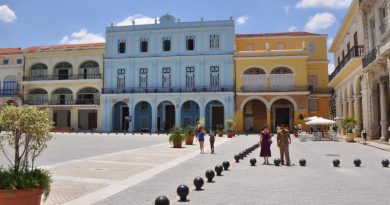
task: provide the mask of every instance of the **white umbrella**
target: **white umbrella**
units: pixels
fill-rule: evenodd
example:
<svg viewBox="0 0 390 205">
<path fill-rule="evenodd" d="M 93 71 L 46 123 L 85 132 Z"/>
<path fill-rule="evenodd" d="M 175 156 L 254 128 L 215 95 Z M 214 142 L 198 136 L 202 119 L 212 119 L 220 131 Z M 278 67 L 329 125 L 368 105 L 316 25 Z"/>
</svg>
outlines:
<svg viewBox="0 0 390 205">
<path fill-rule="evenodd" d="M 314 120 L 318 118 L 317 116 L 311 116 L 313 117 L 308 117 L 303 120 L 308 121 Z"/>
<path fill-rule="evenodd" d="M 336 122 L 332 120 L 326 119 L 321 117 L 317 117 L 316 119 L 311 120 L 305 123 L 308 125 L 328 125 L 335 124 Z"/>
</svg>

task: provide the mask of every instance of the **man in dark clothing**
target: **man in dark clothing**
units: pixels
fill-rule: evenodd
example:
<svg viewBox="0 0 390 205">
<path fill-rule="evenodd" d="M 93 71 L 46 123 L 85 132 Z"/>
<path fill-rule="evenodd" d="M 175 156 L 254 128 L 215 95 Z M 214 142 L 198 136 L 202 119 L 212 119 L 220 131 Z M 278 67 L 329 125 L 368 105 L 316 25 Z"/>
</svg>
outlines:
<svg viewBox="0 0 390 205">
<path fill-rule="evenodd" d="M 211 131 L 210 129 L 209 133 L 210 139 L 209 138 L 210 142 L 211 152 L 213 155 L 214 151 L 214 146 L 215 138 L 215 134 L 212 129 Z"/>
<path fill-rule="evenodd" d="M 291 144 L 291 140 L 290 135 L 288 131 L 287 127 L 282 126 L 281 129 L 281 130 L 277 135 L 277 144 L 280 150 L 280 155 L 281 163 L 283 166 L 285 161 L 288 166 L 290 165 L 289 148 L 289 144 Z"/>
</svg>

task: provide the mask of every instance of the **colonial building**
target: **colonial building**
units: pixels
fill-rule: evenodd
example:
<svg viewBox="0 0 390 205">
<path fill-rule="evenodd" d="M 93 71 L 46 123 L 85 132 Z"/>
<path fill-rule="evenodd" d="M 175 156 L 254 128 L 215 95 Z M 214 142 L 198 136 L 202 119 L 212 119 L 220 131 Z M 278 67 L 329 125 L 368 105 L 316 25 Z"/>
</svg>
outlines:
<svg viewBox="0 0 390 205">
<path fill-rule="evenodd" d="M 316 116 L 329 117 L 329 89 L 327 88 L 328 80 L 328 64 L 326 46 L 327 36 L 303 32 L 292 32 L 290 33 L 246 34 L 240 34 L 236 35 L 236 51 L 234 55 L 235 66 L 236 100 L 237 129 L 242 132 L 247 131 L 259 131 L 263 125 L 267 124 L 271 129 L 275 130 L 276 126 L 283 124 L 289 126 L 291 130 L 298 124 L 304 125 L 304 118 L 311 116 Z"/>
<path fill-rule="evenodd" d="M 100 91 L 102 87 L 103 59 L 104 43 L 96 43 L 94 44 L 62 45 L 50 46 L 42 46 L 26 48 L 24 52 L 25 58 L 25 67 L 23 80 L 24 92 L 24 103 L 41 107 L 48 107 L 50 118 L 54 122 L 55 130 L 61 131 L 82 130 L 101 130 L 101 124 Z"/>
<path fill-rule="evenodd" d="M 215 128 L 217 124 L 224 124 L 225 119 L 232 117 L 234 112 L 233 71 L 234 20 L 212 21 L 182 22 L 167 13 L 152 25 L 140 25 L 120 26 L 111 26 L 106 28 L 106 41 L 103 96 L 104 116 L 103 127 L 105 131 L 117 130 L 126 131 L 167 131 L 175 124 L 180 126 L 195 125 L 199 119 L 205 118 L 205 128 Z"/>
<path fill-rule="evenodd" d="M 5 104 L 13 104 L 17 106 L 21 106 L 21 93 L 20 91 L 23 72 L 23 60 L 22 49 L 18 48 L 0 48 L 0 109 Z"/>
<path fill-rule="evenodd" d="M 355 134 L 360 135 L 361 128 L 367 124 L 362 120 L 363 114 L 363 109 L 365 110 L 368 108 L 362 106 L 362 79 L 363 75 L 362 68 L 362 57 L 367 50 L 364 46 L 364 34 L 362 17 L 359 8 L 359 4 L 358 0 L 355 0 L 351 5 L 328 51 L 334 54 L 334 61 L 335 69 L 329 77 L 329 86 L 334 88 L 334 101 L 331 101 L 335 108 L 335 119 L 338 119 L 339 131 L 342 131 L 341 120 L 348 116 L 353 116 L 357 122 Z"/>
<path fill-rule="evenodd" d="M 363 74 L 362 83 L 363 113 L 363 127 L 367 130 L 369 139 L 379 139 L 382 141 L 389 141 L 389 121 L 389 91 L 390 47 L 390 15 L 390 1 L 386 0 L 360 0 L 360 10 L 362 14 L 364 33 L 364 46 L 367 51 L 367 55 L 362 58 L 362 70 Z"/>
</svg>

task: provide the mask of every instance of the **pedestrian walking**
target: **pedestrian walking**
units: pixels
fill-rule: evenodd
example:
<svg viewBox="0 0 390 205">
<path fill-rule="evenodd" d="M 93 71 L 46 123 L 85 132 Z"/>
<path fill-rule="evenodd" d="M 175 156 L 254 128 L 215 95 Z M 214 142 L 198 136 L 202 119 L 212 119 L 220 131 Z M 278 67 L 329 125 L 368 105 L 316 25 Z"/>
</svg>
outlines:
<svg viewBox="0 0 390 205">
<path fill-rule="evenodd" d="M 260 138 L 259 143 L 261 148 L 260 151 L 260 157 L 263 157 L 264 159 L 263 165 L 268 164 L 269 164 L 268 158 L 271 157 L 271 151 L 270 147 L 272 143 L 272 141 L 270 133 L 267 125 L 263 126 L 262 130 L 260 133 Z"/>
<path fill-rule="evenodd" d="M 205 141 L 204 136 L 205 134 L 202 127 L 199 128 L 198 139 L 200 147 L 201 154 L 204 154 L 204 139 Z"/>
<path fill-rule="evenodd" d="M 287 167 L 288 166 L 290 165 L 289 148 L 289 144 L 291 144 L 291 140 L 290 135 L 288 131 L 288 128 L 284 126 L 281 126 L 281 130 L 277 135 L 277 144 L 280 150 L 280 155 L 281 163 L 283 166 L 285 161 L 286 163 Z"/>
<path fill-rule="evenodd" d="M 215 132 L 211 129 L 210 128 L 209 135 L 209 139 L 210 143 L 211 153 L 214 154 L 214 150 L 215 136 Z"/>
</svg>

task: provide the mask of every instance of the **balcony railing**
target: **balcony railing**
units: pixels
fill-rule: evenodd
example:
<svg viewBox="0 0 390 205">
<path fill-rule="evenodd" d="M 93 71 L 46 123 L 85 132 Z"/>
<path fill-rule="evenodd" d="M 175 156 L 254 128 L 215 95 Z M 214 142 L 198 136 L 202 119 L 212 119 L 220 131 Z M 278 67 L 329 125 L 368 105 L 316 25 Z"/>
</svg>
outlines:
<svg viewBox="0 0 390 205">
<path fill-rule="evenodd" d="M 335 69 L 329 77 L 329 81 L 331 81 L 343 68 L 352 58 L 359 57 L 363 56 L 364 52 L 364 46 L 360 45 L 359 46 L 355 46 L 350 49 L 347 54 L 344 58 Z"/>
<path fill-rule="evenodd" d="M 363 69 L 365 68 L 377 59 L 377 49 L 375 46 L 364 58 L 363 56 L 362 63 Z"/>
<path fill-rule="evenodd" d="M 24 104 L 35 105 L 98 105 L 100 104 L 100 100 L 88 99 L 79 100 L 81 99 L 77 100 L 26 100 L 25 99 Z"/>
<path fill-rule="evenodd" d="M 19 90 L 11 89 L 13 90 L 9 89 L 0 89 L 0 96 L 3 97 L 20 97 L 20 93 Z"/>
<path fill-rule="evenodd" d="M 210 92 L 233 92 L 233 86 L 220 86 L 216 87 L 208 86 L 190 86 L 188 87 L 141 87 L 119 88 L 103 88 L 102 91 L 103 94 L 112 94 L 131 93 L 189 93 Z"/>
<path fill-rule="evenodd" d="M 330 90 L 330 88 L 325 87 L 314 87 L 311 85 L 274 85 L 272 86 L 242 86 L 241 88 L 241 92 L 246 92 L 244 93 L 253 92 L 309 92 L 313 94 L 328 94 Z"/>
<path fill-rule="evenodd" d="M 97 79 L 101 79 L 101 74 L 72 74 L 68 75 L 47 75 L 29 76 L 24 76 L 23 79 L 25 81 L 36 81 L 55 80 L 74 80 Z"/>
</svg>

